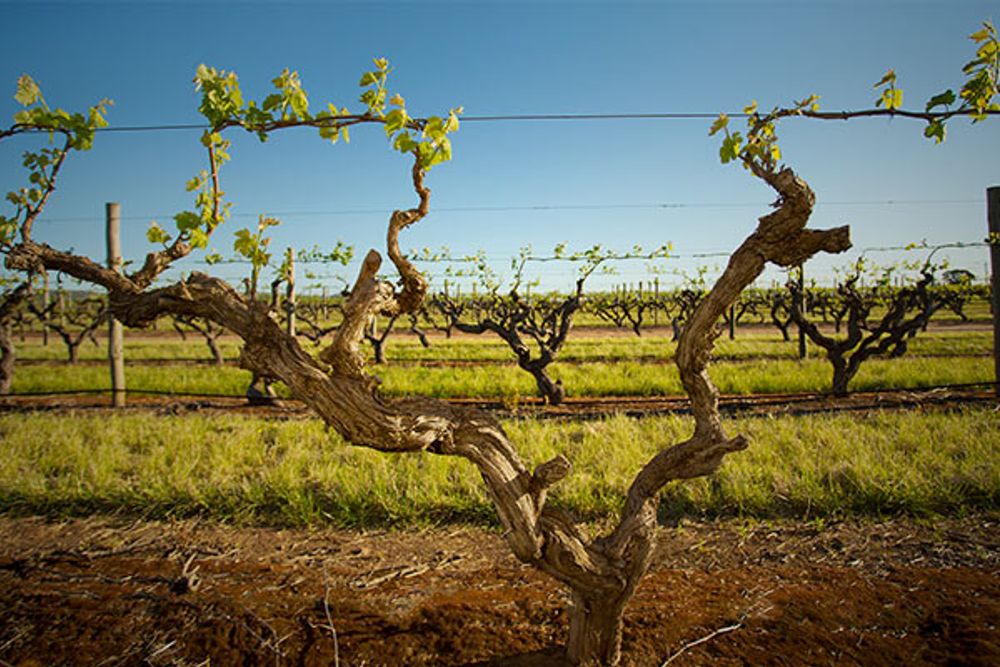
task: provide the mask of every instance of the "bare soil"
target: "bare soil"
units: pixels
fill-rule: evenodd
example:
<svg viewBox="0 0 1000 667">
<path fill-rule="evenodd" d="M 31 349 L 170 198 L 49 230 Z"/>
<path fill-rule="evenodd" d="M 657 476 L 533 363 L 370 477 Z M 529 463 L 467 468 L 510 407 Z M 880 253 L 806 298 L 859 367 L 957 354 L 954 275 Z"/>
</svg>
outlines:
<svg viewBox="0 0 1000 667">
<path fill-rule="evenodd" d="M 566 628 L 566 594 L 549 579 L 512 558 L 498 534 L 481 529 L 444 527 L 421 531 L 361 532 L 233 527 L 189 521 L 168 523 L 96 518 L 59 522 L 0 515 L 0 665 L 557 665 Z M 624 665 L 1000 665 L 1000 515 L 933 521 L 897 520 L 879 523 L 689 523 L 663 528 L 654 566 L 625 612 Z"/>
</svg>

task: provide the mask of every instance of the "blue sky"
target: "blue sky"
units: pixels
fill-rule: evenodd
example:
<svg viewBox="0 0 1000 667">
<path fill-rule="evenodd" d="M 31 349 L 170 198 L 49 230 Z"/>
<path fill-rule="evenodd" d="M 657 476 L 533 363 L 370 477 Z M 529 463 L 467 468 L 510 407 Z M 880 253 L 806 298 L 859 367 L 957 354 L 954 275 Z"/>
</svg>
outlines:
<svg viewBox="0 0 1000 667">
<path fill-rule="evenodd" d="M 315 109 L 329 101 L 358 110 L 358 78 L 375 56 L 390 58 L 390 88 L 406 97 L 411 114 L 429 116 L 462 105 L 467 116 L 738 111 L 754 99 L 765 109 L 817 93 L 825 110 L 870 108 L 878 95 L 871 85 L 892 66 L 905 93 L 904 108 L 920 109 L 930 96 L 962 83 L 961 67 L 975 51 L 967 37 L 998 9 L 995 3 L 961 0 L 942 2 L 869 0 L 586 2 L 114 2 L 94 3 L 0 2 L 3 20 L 0 115 L 9 120 L 15 111 L 14 84 L 21 72 L 34 76 L 51 105 L 78 111 L 104 97 L 115 100 L 107 118 L 114 127 L 193 123 L 200 121 L 191 79 L 199 62 L 237 72 L 244 90 L 260 100 L 283 67 L 298 70 Z M 454 139 L 455 159 L 431 172 L 432 214 L 402 240 L 404 248 L 447 247 L 457 256 L 483 249 L 502 265 L 526 243 L 543 255 L 561 241 L 576 249 L 598 244 L 622 251 L 672 242 L 676 258 L 658 264 L 665 272 L 721 264 L 725 259 L 692 255 L 730 252 L 752 229 L 774 194 L 739 167 L 719 164 L 717 138 L 707 136 L 710 120 L 670 120 L 465 122 Z M 856 250 L 846 256 L 813 260 L 807 271 L 821 280 L 865 248 L 895 246 L 925 239 L 931 244 L 981 241 L 985 234 L 985 188 L 1000 184 L 1000 126 L 954 121 L 942 147 L 923 139 L 921 124 L 902 119 L 841 122 L 786 121 L 778 128 L 785 159 L 818 194 L 812 227 L 850 224 Z M 231 256 L 232 233 L 265 212 L 285 221 L 274 233 L 273 247 L 331 247 L 338 239 L 364 250 L 381 246 L 388 212 L 412 205 L 407 160 L 392 152 L 378 128 L 358 128 L 348 145 L 327 146 L 311 130 L 286 131 L 262 146 L 252 136 L 233 134 L 233 161 L 222 174 L 235 217 L 213 236 L 212 248 Z M 38 239 L 103 258 L 103 202 L 120 201 L 127 258 L 138 259 L 149 249 L 144 232 L 152 218 L 169 228 L 173 213 L 193 207 L 183 183 L 206 165 L 196 131 L 102 133 L 89 154 L 74 156 L 36 233 Z M 0 143 L 0 176 L 7 191 L 25 182 L 18 157 L 40 137 L 22 137 Z M 593 285 L 650 279 L 645 263 L 631 261 Z M 547 263 L 536 267 L 549 287 L 566 288 L 573 280 L 573 267 Z M 988 253 L 980 248 L 950 252 L 952 262 L 983 275 Z M 319 276 L 354 274 L 334 267 L 312 267 Z M 245 269 L 232 264 L 216 270 L 235 280 Z M 899 253 L 869 252 L 874 260 L 889 264 Z M 204 270 L 192 256 L 179 269 Z M 427 268 L 440 285 L 440 264 Z"/>
</svg>

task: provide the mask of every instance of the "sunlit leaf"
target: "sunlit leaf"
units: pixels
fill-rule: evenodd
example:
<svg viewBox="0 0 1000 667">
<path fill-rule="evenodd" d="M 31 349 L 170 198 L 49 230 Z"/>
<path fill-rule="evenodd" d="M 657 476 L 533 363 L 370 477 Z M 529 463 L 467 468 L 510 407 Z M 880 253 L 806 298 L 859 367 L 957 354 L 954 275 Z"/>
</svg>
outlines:
<svg viewBox="0 0 1000 667">
<path fill-rule="evenodd" d="M 201 218 L 198 214 L 191 211 L 184 211 L 175 215 L 174 219 L 177 227 L 180 232 L 188 232 L 199 227 L 202 223 Z"/>
<path fill-rule="evenodd" d="M 723 129 L 728 125 L 729 119 L 726 113 L 722 113 L 713 123 L 710 129 L 709 136 L 713 136 Z"/>
<path fill-rule="evenodd" d="M 878 82 L 873 85 L 874 88 L 878 88 L 883 86 L 887 84 L 894 85 L 896 80 L 896 75 L 893 69 L 889 69 L 886 73 Z"/>
<path fill-rule="evenodd" d="M 928 125 L 924 130 L 924 136 L 928 138 L 933 138 L 936 143 L 943 143 L 946 137 L 946 129 L 944 123 L 939 120 L 929 121 Z"/>
<path fill-rule="evenodd" d="M 169 234 L 154 221 L 152 221 L 147 231 L 146 236 L 148 241 L 153 244 L 166 244 L 171 239 L 171 235 Z"/>
<path fill-rule="evenodd" d="M 740 133 L 734 133 L 730 136 L 725 137 L 719 151 L 721 161 L 725 164 L 738 158 L 742 145 L 742 139 Z"/>
<path fill-rule="evenodd" d="M 16 92 L 14 97 L 17 102 L 23 106 L 30 106 L 41 100 L 41 95 L 39 87 L 33 79 L 27 74 L 22 74 L 18 79 Z"/>
<path fill-rule="evenodd" d="M 928 102 L 926 106 L 926 111 L 931 111 L 934 107 L 941 106 L 947 107 L 955 103 L 956 99 L 956 96 L 953 90 L 949 89 L 949 90 L 934 96 Z"/>
<path fill-rule="evenodd" d="M 200 228 L 191 230 L 188 241 L 192 247 L 200 249 L 206 247 L 208 242 L 208 236 L 206 232 Z"/>
<path fill-rule="evenodd" d="M 405 109 L 399 108 L 393 110 L 386 114 L 385 119 L 385 130 L 388 137 L 404 128 L 409 120 L 409 118 Z"/>
<path fill-rule="evenodd" d="M 978 43 L 986 40 L 990 38 L 990 33 L 988 29 L 984 27 L 984 28 L 970 35 L 969 38 Z"/>
</svg>

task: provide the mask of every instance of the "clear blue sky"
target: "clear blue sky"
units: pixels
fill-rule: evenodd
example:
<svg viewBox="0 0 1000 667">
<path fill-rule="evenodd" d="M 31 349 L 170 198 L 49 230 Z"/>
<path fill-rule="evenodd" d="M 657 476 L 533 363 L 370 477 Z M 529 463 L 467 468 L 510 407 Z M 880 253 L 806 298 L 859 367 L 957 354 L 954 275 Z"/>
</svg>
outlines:
<svg viewBox="0 0 1000 667">
<path fill-rule="evenodd" d="M 817 93 L 825 110 L 870 108 L 877 95 L 872 85 L 892 66 L 905 93 L 904 108 L 921 109 L 928 97 L 962 83 L 961 67 L 975 51 L 967 37 L 998 9 L 996 2 L 903 0 L 536 2 L 115 2 L 93 3 L 3 2 L 0 115 L 7 125 L 17 106 L 12 97 L 17 76 L 27 72 L 39 82 L 49 104 L 77 111 L 104 97 L 115 100 L 107 119 L 116 127 L 199 122 L 192 77 L 199 62 L 236 71 L 245 90 L 259 99 L 268 93 L 269 81 L 285 67 L 299 71 L 314 110 L 330 101 L 357 110 L 358 78 L 378 55 L 391 59 L 390 89 L 404 95 L 414 115 L 438 114 L 462 105 L 467 115 L 740 111 L 751 99 L 767 108 Z M 617 250 L 672 242 L 677 258 L 659 266 L 687 270 L 724 261 L 692 254 L 731 251 L 752 229 L 774 194 L 739 167 L 718 163 L 718 140 L 707 135 L 709 120 L 466 122 L 454 138 L 455 160 L 431 171 L 432 215 L 405 235 L 403 248 L 447 247 L 457 255 L 482 249 L 502 261 L 528 242 L 541 254 L 562 241 L 577 249 L 598 243 Z M 851 224 L 856 251 L 847 256 L 814 261 L 808 271 L 819 278 L 868 247 L 981 241 L 985 235 L 985 187 L 1000 184 L 1000 125 L 994 120 L 972 128 L 965 119 L 952 122 L 944 146 L 922 139 L 923 125 L 902 119 L 841 122 L 785 121 L 779 129 L 785 161 L 810 183 L 819 198 L 812 227 Z M 235 217 L 212 238 L 212 248 L 231 256 L 232 233 L 265 212 L 282 218 L 273 247 L 331 247 L 339 238 L 363 251 L 382 245 L 388 212 L 412 205 L 407 160 L 391 152 L 378 128 L 355 130 L 350 144 L 330 147 L 308 130 L 285 132 L 262 146 L 251 136 L 233 134 L 233 161 L 222 174 Z M 206 165 L 197 131 L 101 133 L 91 153 L 74 156 L 37 231 L 38 239 L 103 258 L 104 202 L 122 202 L 126 257 L 138 260 L 148 248 L 144 231 L 153 218 L 169 229 L 173 213 L 193 207 L 183 183 Z M 5 192 L 25 182 L 18 156 L 39 137 L 22 137 L 0 143 L 0 175 Z M 982 248 L 951 253 L 952 261 L 982 276 L 988 254 Z M 572 268 L 545 263 L 546 285 L 565 289 L 572 281 Z M 621 266 L 616 282 L 646 280 L 642 261 Z M 235 279 L 244 267 L 225 266 L 218 270 Z M 875 252 L 873 259 L 888 263 L 900 256 Z M 193 256 L 180 269 L 204 269 Z M 326 266 L 318 274 L 352 273 Z"/>
</svg>

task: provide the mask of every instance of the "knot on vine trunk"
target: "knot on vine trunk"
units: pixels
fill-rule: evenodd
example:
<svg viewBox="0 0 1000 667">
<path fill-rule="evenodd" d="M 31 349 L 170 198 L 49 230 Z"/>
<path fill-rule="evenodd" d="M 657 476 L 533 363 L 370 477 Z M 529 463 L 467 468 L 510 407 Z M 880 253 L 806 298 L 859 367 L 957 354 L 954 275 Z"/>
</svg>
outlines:
<svg viewBox="0 0 1000 667">
<path fill-rule="evenodd" d="M 684 467 L 679 472 L 676 478 L 693 478 L 710 475 L 718 469 L 727 454 L 746 449 L 750 440 L 741 434 L 729 439 L 723 439 L 702 447 L 695 449 L 685 463 Z"/>
<path fill-rule="evenodd" d="M 547 489 L 566 477 L 572 469 L 572 464 L 565 456 L 559 454 L 552 459 L 537 466 L 534 471 L 529 482 L 528 489 L 531 495 L 537 511 L 541 513 L 545 500 L 545 496 Z"/>
<path fill-rule="evenodd" d="M 10 249 L 5 256 L 5 267 L 10 270 L 27 272 L 32 273 L 39 273 L 44 271 L 44 265 L 37 253 L 33 253 L 24 245 L 18 245 Z"/>
<path fill-rule="evenodd" d="M 770 245 L 766 253 L 766 258 L 776 264 L 783 267 L 792 267 L 800 265 L 820 251 L 831 253 L 838 253 L 846 251 L 851 247 L 850 232 L 849 225 L 825 230 L 803 229 L 796 233 L 792 239 L 786 239 L 781 243 Z"/>
<path fill-rule="evenodd" d="M 382 262 L 381 255 L 373 249 L 369 251 L 364 260 L 349 298 L 343 309 L 343 321 L 330 345 L 319 353 L 319 359 L 331 367 L 331 374 L 357 378 L 365 377 L 364 371 L 365 361 L 360 349 L 365 330 L 372 318 L 390 309 L 394 302 L 394 290 L 392 285 L 380 280 L 376 276 Z"/>
<path fill-rule="evenodd" d="M 427 281 L 409 260 L 399 251 L 398 234 L 405 228 L 419 221 L 428 214 L 430 191 L 424 184 L 424 173 L 418 156 L 412 168 L 413 187 L 419 198 L 418 207 L 403 211 L 397 210 L 391 215 L 387 233 L 386 246 L 388 254 L 400 275 L 400 281 L 403 287 L 392 303 L 390 315 L 413 313 L 422 305 L 428 289 Z"/>
</svg>

